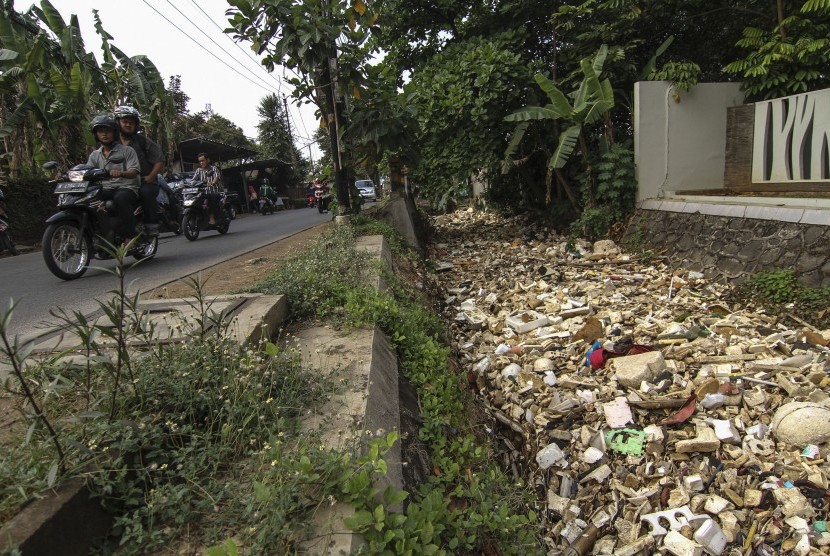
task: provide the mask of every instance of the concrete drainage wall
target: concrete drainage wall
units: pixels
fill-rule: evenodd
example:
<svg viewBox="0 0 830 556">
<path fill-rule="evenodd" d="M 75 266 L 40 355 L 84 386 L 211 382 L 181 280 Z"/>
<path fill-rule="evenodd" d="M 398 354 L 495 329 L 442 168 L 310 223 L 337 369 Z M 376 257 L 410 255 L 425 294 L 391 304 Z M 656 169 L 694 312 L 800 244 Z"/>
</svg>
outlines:
<svg viewBox="0 0 830 556">
<path fill-rule="evenodd" d="M 814 287 L 830 287 L 830 225 L 710 214 L 698 212 L 677 212 L 639 208 L 632 219 L 623 238 L 624 243 L 653 249 L 669 258 L 672 264 L 703 273 L 708 279 L 741 284 L 757 272 L 787 269 L 794 269 L 803 284 Z"/>
</svg>

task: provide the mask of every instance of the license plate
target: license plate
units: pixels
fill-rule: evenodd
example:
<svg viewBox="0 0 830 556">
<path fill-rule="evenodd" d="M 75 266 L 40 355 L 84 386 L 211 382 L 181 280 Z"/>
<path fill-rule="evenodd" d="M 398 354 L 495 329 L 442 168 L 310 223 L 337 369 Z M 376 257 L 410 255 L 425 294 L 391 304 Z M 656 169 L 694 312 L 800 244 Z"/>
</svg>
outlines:
<svg viewBox="0 0 830 556">
<path fill-rule="evenodd" d="M 89 181 L 83 181 L 79 182 L 61 182 L 56 185 L 54 192 L 55 194 L 78 193 L 82 193 L 86 191 L 89 185 Z"/>
<path fill-rule="evenodd" d="M 183 194 L 193 194 L 198 193 L 199 189 L 200 188 L 185 188 L 181 190 L 182 195 Z"/>
</svg>

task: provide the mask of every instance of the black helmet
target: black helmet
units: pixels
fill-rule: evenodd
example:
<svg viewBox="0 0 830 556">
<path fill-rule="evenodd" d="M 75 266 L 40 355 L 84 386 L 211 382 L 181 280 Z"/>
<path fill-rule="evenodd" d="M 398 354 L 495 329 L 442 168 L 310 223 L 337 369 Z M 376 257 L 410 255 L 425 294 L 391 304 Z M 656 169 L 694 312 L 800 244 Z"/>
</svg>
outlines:
<svg viewBox="0 0 830 556">
<path fill-rule="evenodd" d="M 113 112 L 113 117 L 117 120 L 123 118 L 133 118 L 136 122 L 136 124 L 140 124 L 140 114 L 137 109 L 129 105 L 122 105 L 115 108 Z"/>
<path fill-rule="evenodd" d="M 107 127 L 117 131 L 118 127 L 114 119 L 108 115 L 97 115 L 90 121 L 89 126 L 92 133 L 95 134 L 97 128 L 102 127 Z"/>
</svg>

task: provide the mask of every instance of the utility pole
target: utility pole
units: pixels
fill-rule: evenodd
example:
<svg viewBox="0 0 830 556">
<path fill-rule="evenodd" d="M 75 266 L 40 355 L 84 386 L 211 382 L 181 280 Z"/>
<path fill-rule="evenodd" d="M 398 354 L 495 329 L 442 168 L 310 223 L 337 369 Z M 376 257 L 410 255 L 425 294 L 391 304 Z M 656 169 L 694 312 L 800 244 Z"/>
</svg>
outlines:
<svg viewBox="0 0 830 556">
<path fill-rule="evenodd" d="M 286 95 L 283 95 L 284 109 L 285 121 L 289 136 L 289 145 L 291 149 L 291 154 L 292 164 L 296 173 L 298 169 L 297 167 L 296 148 L 294 147 L 294 143 L 293 132 L 292 134 L 288 110 L 287 99 Z"/>
<path fill-rule="evenodd" d="M 314 162 L 312 154 L 311 144 L 310 142 L 307 146 L 309 151 L 309 159 L 311 166 L 311 172 L 313 178 L 314 172 Z"/>
</svg>

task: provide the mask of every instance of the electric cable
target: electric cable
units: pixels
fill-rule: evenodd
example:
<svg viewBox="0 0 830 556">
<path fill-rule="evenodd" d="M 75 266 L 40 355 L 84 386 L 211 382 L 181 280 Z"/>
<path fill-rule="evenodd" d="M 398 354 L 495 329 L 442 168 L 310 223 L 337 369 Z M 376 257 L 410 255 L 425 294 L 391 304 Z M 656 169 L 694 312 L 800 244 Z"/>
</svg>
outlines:
<svg viewBox="0 0 830 556">
<path fill-rule="evenodd" d="M 254 81 L 247 76 L 241 73 L 235 68 L 208 50 L 200 43 L 174 23 L 163 14 L 160 12 L 146 0 L 142 0 L 144 3 L 164 19 L 206 52 L 233 71 L 251 83 L 271 93 L 275 91 L 264 86 Z"/>
<path fill-rule="evenodd" d="M 265 87 L 270 87 L 272 86 L 252 70 L 242 63 L 229 52 L 220 45 L 211 37 L 198 25 L 194 22 L 169 0 L 166 0 L 168 4 L 172 7 L 194 27 L 216 46 L 225 54 L 227 55 L 243 69 L 250 73 L 253 77 L 259 80 Z"/>
<path fill-rule="evenodd" d="M 250 52 L 241 47 L 237 41 L 236 41 L 230 36 L 216 22 L 195 0 L 190 0 L 223 35 L 229 39 L 232 43 L 261 69 L 265 70 L 261 62 L 252 56 Z M 266 74 L 277 83 L 279 92 L 282 94 L 283 81 L 274 77 L 271 72 L 266 71 Z"/>
</svg>

